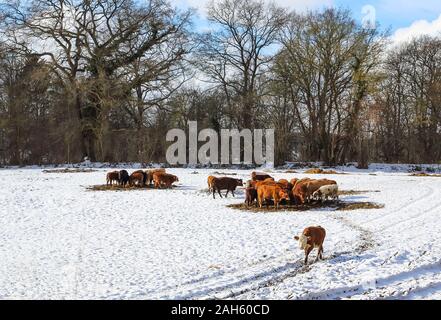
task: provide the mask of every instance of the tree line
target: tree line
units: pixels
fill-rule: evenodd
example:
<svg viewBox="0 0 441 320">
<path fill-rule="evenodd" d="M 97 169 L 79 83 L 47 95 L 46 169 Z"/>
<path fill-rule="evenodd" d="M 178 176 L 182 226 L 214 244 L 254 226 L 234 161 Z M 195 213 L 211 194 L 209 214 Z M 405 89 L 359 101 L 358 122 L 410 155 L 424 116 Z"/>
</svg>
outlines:
<svg viewBox="0 0 441 320">
<path fill-rule="evenodd" d="M 288 161 L 319 161 L 333 165 L 356 161 L 363 168 L 371 161 L 384 162 L 428 163 L 439 162 L 441 155 L 441 37 L 422 36 L 400 45 L 391 45 L 386 32 L 377 27 L 363 28 L 347 10 L 332 8 L 300 14 L 259 0 L 222 0 L 210 3 L 206 11 L 209 27 L 206 31 L 195 32 L 194 10 L 181 10 L 164 0 L 135 1 L 131 0 L 35 0 L 27 1 L 7 0 L 0 4 L 0 130 L 0 164 L 14 165 L 80 162 L 86 157 L 93 161 L 122 162 L 164 162 L 167 147 L 166 132 L 172 128 L 187 129 L 187 121 L 198 121 L 199 128 L 211 128 L 218 131 L 222 128 L 275 128 L 275 151 L 276 165 Z"/>
</svg>

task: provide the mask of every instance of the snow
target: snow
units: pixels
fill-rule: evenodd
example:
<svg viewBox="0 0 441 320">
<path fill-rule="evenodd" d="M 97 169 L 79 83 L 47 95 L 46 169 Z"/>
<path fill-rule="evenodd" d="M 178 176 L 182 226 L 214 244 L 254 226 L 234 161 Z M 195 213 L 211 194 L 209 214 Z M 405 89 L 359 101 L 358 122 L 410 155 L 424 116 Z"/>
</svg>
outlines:
<svg viewBox="0 0 441 320">
<path fill-rule="evenodd" d="M 237 178 L 248 179 L 251 170 L 187 169 L 166 169 L 179 176 L 180 181 L 173 190 L 105 191 L 88 191 L 87 186 L 105 183 L 105 173 L 110 169 L 95 165 L 96 171 L 80 173 L 44 173 L 40 167 L 0 169 L 0 299 L 205 299 L 209 298 L 240 299 L 426 299 L 441 298 L 441 197 L 441 178 L 408 176 L 408 167 L 399 164 L 396 169 L 381 164 L 369 169 L 337 168 L 346 171 L 345 175 L 310 175 L 316 178 L 325 177 L 338 181 L 340 190 L 368 190 L 373 191 L 356 195 L 340 196 L 345 201 L 370 201 L 386 205 L 383 209 L 344 211 L 325 209 L 297 212 L 259 213 L 235 210 L 225 205 L 244 201 L 243 191 L 239 190 L 235 198 L 214 199 L 206 193 L 206 177 L 215 171 L 237 174 Z M 293 237 L 309 225 L 322 225 L 327 231 L 324 247 L 325 261 L 303 265 L 303 254 Z M 305 177 L 302 173 L 285 173 L 281 170 L 273 170 L 271 174 L 277 178 Z M 315 258 L 315 249 L 309 258 L 312 263 Z"/>
</svg>

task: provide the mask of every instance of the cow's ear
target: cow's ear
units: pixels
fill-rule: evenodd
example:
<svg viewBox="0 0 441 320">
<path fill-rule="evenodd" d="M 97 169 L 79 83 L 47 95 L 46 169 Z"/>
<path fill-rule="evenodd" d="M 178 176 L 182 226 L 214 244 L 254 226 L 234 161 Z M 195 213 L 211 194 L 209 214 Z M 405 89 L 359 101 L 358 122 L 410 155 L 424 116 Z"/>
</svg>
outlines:
<svg viewBox="0 0 441 320">
<path fill-rule="evenodd" d="M 300 239 L 298 238 L 300 237 L 296 236 L 293 238 L 298 241 Z"/>
</svg>

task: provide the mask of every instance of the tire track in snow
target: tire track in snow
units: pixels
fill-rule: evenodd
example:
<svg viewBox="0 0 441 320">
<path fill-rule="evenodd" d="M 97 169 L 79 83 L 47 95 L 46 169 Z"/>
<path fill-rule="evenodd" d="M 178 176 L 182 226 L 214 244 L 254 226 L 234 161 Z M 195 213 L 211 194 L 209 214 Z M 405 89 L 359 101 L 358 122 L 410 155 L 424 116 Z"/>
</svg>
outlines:
<svg viewBox="0 0 441 320">
<path fill-rule="evenodd" d="M 441 271 L 441 260 L 436 262 L 420 266 L 416 268 L 401 272 L 396 274 L 392 274 L 375 280 L 373 285 L 372 283 L 368 288 L 365 284 L 359 284 L 351 286 L 347 286 L 321 291 L 323 292 L 310 293 L 299 298 L 302 299 L 319 300 L 322 299 L 334 299 L 343 298 L 350 299 L 351 297 L 360 298 L 362 295 L 372 299 L 383 299 L 394 298 L 394 290 L 392 286 L 423 279 L 433 279 L 433 275 L 438 275 Z M 412 286 L 410 285 L 401 294 L 413 291 Z"/>
<path fill-rule="evenodd" d="M 297 270 L 293 270 L 285 274 L 277 275 L 271 279 L 269 279 L 258 284 L 250 287 L 246 289 L 237 291 L 222 297 L 223 299 L 236 298 L 240 295 L 247 293 L 254 292 L 260 289 L 264 288 L 273 287 L 289 278 L 294 277 L 301 273 L 309 272 L 314 266 L 314 264 L 310 265 L 303 265 L 302 261 L 303 259 L 298 260 L 299 266 Z M 373 235 L 371 231 L 365 229 L 360 226 L 353 223 L 349 221 L 342 216 L 335 217 L 331 217 L 353 230 L 357 231 L 360 235 L 360 240 L 357 247 L 353 250 L 359 254 L 364 252 L 376 245 L 373 239 Z M 345 251 L 341 252 L 335 253 L 324 259 L 325 263 L 339 258 L 343 256 L 348 254 L 352 254 L 352 251 Z"/>
<path fill-rule="evenodd" d="M 433 206 L 432 206 L 428 209 L 418 213 L 398 222 L 387 225 L 380 229 L 379 230 L 379 231 L 383 231 L 404 223 L 421 217 L 431 213 L 437 209 L 439 209 L 441 206 L 441 201 Z"/>
<path fill-rule="evenodd" d="M 435 193 L 435 191 L 432 187 L 428 186 L 423 186 L 427 191 L 420 197 L 415 200 L 410 201 L 404 205 L 394 210 L 390 211 L 383 215 L 375 218 L 364 221 L 363 223 L 367 224 L 375 221 L 380 220 L 395 214 L 396 213 L 403 210 L 413 206 L 418 203 L 422 202 Z M 422 182 L 418 185 L 422 185 L 423 183 Z"/>
</svg>

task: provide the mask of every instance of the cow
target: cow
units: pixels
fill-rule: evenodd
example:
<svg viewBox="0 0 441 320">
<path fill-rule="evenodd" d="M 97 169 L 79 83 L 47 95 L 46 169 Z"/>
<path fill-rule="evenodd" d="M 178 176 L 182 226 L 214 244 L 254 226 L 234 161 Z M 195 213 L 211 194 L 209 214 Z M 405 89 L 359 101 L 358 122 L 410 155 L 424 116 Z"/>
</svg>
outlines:
<svg viewBox="0 0 441 320">
<path fill-rule="evenodd" d="M 332 184 L 330 185 L 326 185 L 322 186 L 312 194 L 313 199 L 322 200 L 320 201 L 327 200 L 329 199 L 327 198 L 332 198 L 332 200 L 334 200 L 338 199 L 338 185 L 336 184 Z"/>
<path fill-rule="evenodd" d="M 257 188 L 257 198 L 259 207 L 262 208 L 263 202 L 265 201 L 268 208 L 268 202 L 269 200 L 273 200 L 275 209 L 278 209 L 280 201 L 283 200 L 290 201 L 289 196 L 287 192 L 279 186 L 277 185 L 262 185 Z"/>
<path fill-rule="evenodd" d="M 172 184 L 175 182 L 179 181 L 178 177 L 174 175 L 162 172 L 155 172 L 154 174 L 153 172 L 153 177 L 154 187 L 157 188 L 162 188 L 163 186 L 166 188 L 171 188 Z"/>
<path fill-rule="evenodd" d="M 312 180 L 313 179 L 311 179 L 307 177 L 306 178 L 298 179 L 297 179 L 293 185 L 293 187 L 296 187 L 296 185 L 304 182 Z"/>
<path fill-rule="evenodd" d="M 269 175 L 264 173 L 252 172 L 251 175 L 251 179 L 254 181 L 262 181 L 268 178 L 274 179 Z"/>
<path fill-rule="evenodd" d="M 257 191 L 257 189 L 258 187 L 262 185 L 274 185 L 278 184 L 272 178 L 268 178 L 262 181 L 253 181 L 252 184 Z"/>
<path fill-rule="evenodd" d="M 215 177 L 212 181 L 211 187 L 212 187 L 213 198 L 215 198 L 215 192 L 217 191 L 220 197 L 222 198 L 221 192 L 219 191 L 223 190 L 227 190 L 225 196 L 226 198 L 230 190 L 234 198 L 234 192 L 238 185 L 239 186 L 243 186 L 243 182 L 242 179 L 238 179 L 227 177 Z"/>
<path fill-rule="evenodd" d="M 296 183 L 299 179 L 298 178 L 294 178 L 290 180 L 291 185 L 294 187 Z"/>
<path fill-rule="evenodd" d="M 291 190 L 293 186 L 288 180 L 284 179 L 281 179 L 277 181 L 277 184 L 285 189 L 287 189 Z"/>
<path fill-rule="evenodd" d="M 158 169 L 154 169 L 146 170 L 145 173 L 147 174 L 147 178 L 146 183 L 147 184 L 151 186 L 153 182 L 153 174 L 157 172 L 167 173 L 165 172 L 167 171 L 163 168 L 156 168 Z"/>
<path fill-rule="evenodd" d="M 139 174 L 142 175 L 142 181 L 141 185 L 144 186 L 145 186 L 147 181 L 148 175 L 148 173 L 142 170 L 136 170 L 138 171 L 134 171 L 131 175 L 131 176 L 135 174 Z M 137 180 L 139 180 L 138 178 Z"/>
<path fill-rule="evenodd" d="M 106 185 L 112 185 L 114 181 L 115 182 L 118 183 L 119 181 L 119 172 L 117 171 L 110 171 L 112 172 L 108 172 L 106 176 Z"/>
<path fill-rule="evenodd" d="M 209 176 L 208 176 L 207 180 L 209 194 L 210 193 L 212 192 L 212 186 L 213 180 L 215 177 L 211 175 Z"/>
<path fill-rule="evenodd" d="M 139 170 L 132 173 L 129 178 L 129 182 L 130 186 L 136 186 L 134 185 L 142 186 L 144 185 L 146 178 L 145 179 L 146 174 L 143 172 Z"/>
<path fill-rule="evenodd" d="M 300 249 L 304 250 L 305 256 L 304 263 L 307 264 L 309 255 L 314 248 L 317 248 L 318 250 L 317 256 L 315 261 L 317 262 L 319 259 L 323 259 L 323 244 L 326 234 L 326 232 L 324 228 L 320 226 L 312 226 L 304 229 L 304 231 L 299 235 L 293 238 L 298 241 Z"/>
<path fill-rule="evenodd" d="M 333 180 L 323 179 L 317 180 L 307 179 L 309 180 L 298 181 L 292 190 L 294 196 L 298 203 L 302 204 L 309 201 L 311 198 L 312 194 L 322 186 L 325 185 L 335 184 L 337 183 Z"/>
<path fill-rule="evenodd" d="M 119 173 L 119 184 L 124 187 L 128 185 L 129 185 L 129 175 L 127 171 L 125 170 L 120 170 Z"/>
<path fill-rule="evenodd" d="M 246 183 L 246 188 L 255 188 L 255 181 L 251 180 L 248 180 Z"/>
<path fill-rule="evenodd" d="M 249 206 L 254 203 L 257 199 L 257 191 L 255 188 L 251 187 L 247 187 L 245 190 L 245 203 Z"/>
<path fill-rule="evenodd" d="M 327 179 L 321 179 L 317 180 L 311 180 L 307 182 L 304 184 L 306 187 L 306 200 L 309 202 L 312 198 L 313 193 L 319 189 L 321 187 L 327 185 L 335 185 L 337 184 L 336 181 Z"/>
</svg>

